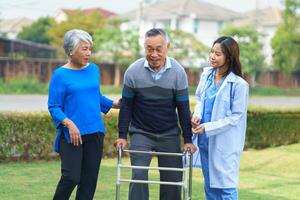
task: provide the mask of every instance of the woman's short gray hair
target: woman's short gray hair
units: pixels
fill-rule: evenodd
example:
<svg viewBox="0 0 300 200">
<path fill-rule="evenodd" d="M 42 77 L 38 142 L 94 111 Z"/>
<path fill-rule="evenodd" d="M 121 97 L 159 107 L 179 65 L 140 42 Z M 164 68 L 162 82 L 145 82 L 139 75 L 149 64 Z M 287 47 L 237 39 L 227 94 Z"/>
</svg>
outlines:
<svg viewBox="0 0 300 200">
<path fill-rule="evenodd" d="M 89 43 L 91 44 L 92 47 L 93 43 L 91 35 L 87 32 L 83 30 L 77 29 L 73 29 L 66 32 L 64 38 L 64 45 L 63 45 L 65 53 L 69 56 L 72 51 L 76 48 L 80 41 L 90 42 Z"/>
</svg>

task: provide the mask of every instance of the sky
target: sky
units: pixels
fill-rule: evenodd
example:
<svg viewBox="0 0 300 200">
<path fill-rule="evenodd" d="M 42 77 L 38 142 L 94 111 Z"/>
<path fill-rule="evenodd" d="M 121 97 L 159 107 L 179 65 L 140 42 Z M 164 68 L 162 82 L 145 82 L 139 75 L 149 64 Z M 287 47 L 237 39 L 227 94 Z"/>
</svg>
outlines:
<svg viewBox="0 0 300 200">
<path fill-rule="evenodd" d="M 86 8 L 99 7 L 112 11 L 116 13 L 123 13 L 137 8 L 139 3 L 142 0 L 0 0 L 0 19 L 7 19 L 19 17 L 25 17 L 33 19 L 36 19 L 43 16 L 54 16 L 58 9 L 64 8 L 75 9 L 82 9 Z M 272 6 L 280 7 L 283 0 L 203 0 L 235 11 L 242 12 L 254 9 L 256 8 L 256 3 L 261 8 Z"/>
</svg>

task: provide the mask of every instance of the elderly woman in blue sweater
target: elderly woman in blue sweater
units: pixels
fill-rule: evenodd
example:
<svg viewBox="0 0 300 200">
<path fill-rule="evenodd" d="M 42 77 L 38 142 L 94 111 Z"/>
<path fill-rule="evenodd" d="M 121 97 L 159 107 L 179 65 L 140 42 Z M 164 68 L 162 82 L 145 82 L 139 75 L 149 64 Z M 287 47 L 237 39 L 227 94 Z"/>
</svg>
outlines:
<svg viewBox="0 0 300 200">
<path fill-rule="evenodd" d="M 53 199 L 68 199 L 76 185 L 77 187 L 76 200 L 88 200 L 93 199 L 96 187 L 98 174 L 102 156 L 105 127 L 101 116 L 101 112 L 106 114 L 111 108 L 119 108 L 119 103 L 109 99 L 101 94 L 100 89 L 99 67 L 95 64 L 89 62 L 93 43 L 92 38 L 88 33 L 82 30 L 74 29 L 66 32 L 64 39 L 64 50 L 68 57 L 68 62 L 54 71 L 49 88 L 48 108 L 54 123 L 57 129 L 57 133 L 54 146 L 55 151 L 59 153 L 61 160 L 61 177 L 56 189 Z"/>
</svg>

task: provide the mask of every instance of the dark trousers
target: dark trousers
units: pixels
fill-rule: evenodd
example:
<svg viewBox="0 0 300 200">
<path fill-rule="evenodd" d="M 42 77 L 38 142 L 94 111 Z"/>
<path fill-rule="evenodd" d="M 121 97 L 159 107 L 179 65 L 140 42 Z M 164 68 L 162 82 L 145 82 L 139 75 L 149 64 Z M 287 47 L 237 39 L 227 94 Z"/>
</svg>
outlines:
<svg viewBox="0 0 300 200">
<path fill-rule="evenodd" d="M 73 144 L 68 144 L 63 136 L 60 140 L 59 148 L 61 161 L 61 177 L 56 189 L 53 200 L 67 200 L 69 199 L 74 188 L 77 185 L 76 200 L 92 200 L 94 195 L 97 183 L 98 174 L 102 156 L 104 135 L 100 133 L 91 134 L 82 136 L 83 144 L 78 146 L 74 146 Z"/>
<path fill-rule="evenodd" d="M 146 136 L 142 134 L 135 133 L 131 135 L 130 144 L 130 149 L 134 150 L 149 151 L 153 151 L 179 153 L 180 151 L 180 135 L 171 135 L 164 137 L 158 137 Z M 134 183 L 130 183 L 129 190 L 129 200 L 149 200 L 149 191 L 148 184 Z M 181 200 L 181 186 L 160 185 L 160 189 L 159 200 Z M 159 155 L 158 158 L 158 166 L 163 167 L 171 167 L 182 168 L 182 157 Z M 131 165 L 142 166 L 149 166 L 153 155 L 148 154 L 130 153 Z M 166 171 L 160 170 L 160 180 L 163 181 L 178 182 L 182 180 L 182 172 L 172 171 Z M 132 179 L 141 180 L 148 180 L 148 170 L 136 169 L 132 169 Z"/>
</svg>

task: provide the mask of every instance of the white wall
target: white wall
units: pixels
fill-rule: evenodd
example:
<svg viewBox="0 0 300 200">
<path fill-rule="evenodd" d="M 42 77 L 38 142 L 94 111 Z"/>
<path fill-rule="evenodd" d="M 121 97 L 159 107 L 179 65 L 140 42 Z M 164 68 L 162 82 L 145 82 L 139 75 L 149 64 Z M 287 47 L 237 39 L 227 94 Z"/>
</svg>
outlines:
<svg viewBox="0 0 300 200">
<path fill-rule="evenodd" d="M 195 35 L 198 40 L 204 44 L 209 47 L 211 47 L 212 43 L 219 37 L 219 23 L 216 21 L 204 21 L 200 20 L 199 27 L 200 25 L 198 33 Z"/>
<path fill-rule="evenodd" d="M 181 18 L 183 19 L 179 19 L 178 26 L 179 29 L 186 32 L 193 33 L 193 19 L 191 18 Z"/>
<path fill-rule="evenodd" d="M 272 61 L 273 63 L 272 57 L 273 51 L 271 43 L 272 43 L 272 39 L 276 33 L 277 27 L 270 26 L 268 27 L 263 27 L 263 29 L 261 31 L 262 36 L 260 42 L 262 43 L 263 47 L 263 52 L 265 60 L 265 63 L 269 66 L 273 64 Z"/>
<path fill-rule="evenodd" d="M 194 18 L 188 17 L 184 18 L 182 18 L 178 19 L 178 28 L 181 30 L 194 34 L 197 39 L 205 45 L 209 47 L 211 46 L 214 40 L 218 38 L 219 34 L 218 33 L 220 26 L 218 22 L 216 21 L 206 21 L 200 20 L 199 23 L 199 28 L 198 33 L 193 33 L 194 31 Z M 141 24 L 140 28 L 140 32 L 141 36 L 148 30 L 153 27 L 160 28 L 170 28 L 170 23 L 167 23 L 169 27 L 166 27 L 166 21 L 155 21 L 157 22 L 149 21 L 143 21 Z"/>
<path fill-rule="evenodd" d="M 66 13 L 61 10 L 58 10 L 55 14 L 54 18 L 57 23 L 60 23 L 67 20 L 67 17 Z"/>
</svg>

